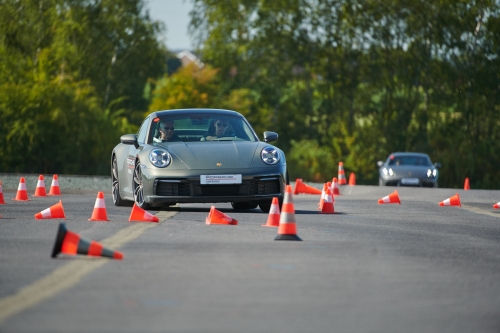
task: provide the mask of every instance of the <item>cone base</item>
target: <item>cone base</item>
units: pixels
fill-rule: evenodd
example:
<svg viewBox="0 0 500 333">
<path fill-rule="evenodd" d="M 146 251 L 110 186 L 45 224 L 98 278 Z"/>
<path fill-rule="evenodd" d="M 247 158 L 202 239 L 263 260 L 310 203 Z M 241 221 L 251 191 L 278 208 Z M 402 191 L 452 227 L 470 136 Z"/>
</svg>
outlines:
<svg viewBox="0 0 500 333">
<path fill-rule="evenodd" d="M 298 241 L 302 241 L 302 239 L 296 235 L 286 234 L 280 234 L 276 236 L 274 240 L 285 240 Z"/>
</svg>

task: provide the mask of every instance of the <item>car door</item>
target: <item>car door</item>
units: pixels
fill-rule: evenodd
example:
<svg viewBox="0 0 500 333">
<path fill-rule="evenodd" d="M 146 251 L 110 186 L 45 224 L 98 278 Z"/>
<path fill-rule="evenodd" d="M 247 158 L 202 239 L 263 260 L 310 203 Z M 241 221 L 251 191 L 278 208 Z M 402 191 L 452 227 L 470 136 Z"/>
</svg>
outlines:
<svg viewBox="0 0 500 333">
<path fill-rule="evenodd" d="M 146 139 L 150 124 L 150 117 L 147 117 L 143 122 L 137 134 L 137 140 L 139 145 L 137 149 L 134 145 L 129 145 L 127 159 L 126 164 L 127 162 L 128 173 L 127 171 L 128 176 L 128 180 L 127 185 L 128 192 L 133 193 L 133 188 L 132 183 L 135 165 L 136 157 L 141 150 L 144 149 L 144 145 L 146 144 Z"/>
</svg>

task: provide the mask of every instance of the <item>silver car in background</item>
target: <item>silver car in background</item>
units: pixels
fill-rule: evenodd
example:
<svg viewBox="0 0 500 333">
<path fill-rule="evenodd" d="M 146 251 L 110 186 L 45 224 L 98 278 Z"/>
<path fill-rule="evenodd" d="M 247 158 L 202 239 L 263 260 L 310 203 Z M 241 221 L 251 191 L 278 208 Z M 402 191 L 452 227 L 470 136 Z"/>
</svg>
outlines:
<svg viewBox="0 0 500 333">
<path fill-rule="evenodd" d="M 438 183 L 439 173 L 437 169 L 441 167 L 441 163 L 432 163 L 430 158 L 427 154 L 411 152 L 396 152 L 389 155 L 385 162 L 381 161 L 376 162 L 379 168 L 379 186 L 407 186 L 430 187 L 438 187 Z"/>
</svg>

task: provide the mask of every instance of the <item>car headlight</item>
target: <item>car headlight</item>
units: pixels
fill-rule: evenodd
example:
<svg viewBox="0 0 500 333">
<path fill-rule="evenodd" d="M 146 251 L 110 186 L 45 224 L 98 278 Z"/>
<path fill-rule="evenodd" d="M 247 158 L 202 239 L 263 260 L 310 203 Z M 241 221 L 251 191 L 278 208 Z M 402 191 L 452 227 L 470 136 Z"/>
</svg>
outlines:
<svg viewBox="0 0 500 333">
<path fill-rule="evenodd" d="M 172 159 L 170 154 L 165 150 L 161 149 L 154 149 L 150 152 L 149 157 L 149 159 L 152 164 L 157 167 L 162 168 L 166 167 L 170 164 Z"/>
<path fill-rule="evenodd" d="M 432 169 L 434 170 L 428 169 L 427 172 L 427 177 L 436 177 L 437 173 L 437 169 Z"/>
<path fill-rule="evenodd" d="M 280 161 L 280 157 L 279 153 L 277 149 L 273 147 L 266 147 L 262 149 L 261 154 L 261 158 L 265 164 L 274 165 L 276 164 Z"/>
<path fill-rule="evenodd" d="M 384 175 L 385 176 L 389 176 L 387 175 L 393 176 L 395 174 L 392 169 L 393 168 L 386 169 L 388 168 L 383 168 L 382 171 Z"/>
</svg>

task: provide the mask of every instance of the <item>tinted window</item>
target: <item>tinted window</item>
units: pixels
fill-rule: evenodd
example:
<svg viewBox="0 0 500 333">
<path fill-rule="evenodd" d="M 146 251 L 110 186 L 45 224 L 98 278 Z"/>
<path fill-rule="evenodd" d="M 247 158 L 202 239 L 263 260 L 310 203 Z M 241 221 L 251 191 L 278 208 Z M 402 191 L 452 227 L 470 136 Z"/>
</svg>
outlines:
<svg viewBox="0 0 500 333">
<path fill-rule="evenodd" d="M 147 134 L 147 130 L 149 123 L 149 117 L 145 119 L 142 124 L 137 135 L 138 137 L 138 142 L 140 143 L 144 143 Z"/>
<path fill-rule="evenodd" d="M 391 155 L 389 158 L 389 165 L 406 165 L 427 166 L 431 166 L 431 162 L 429 158 L 425 156 L 409 155 L 401 155 L 395 156 Z"/>
</svg>

